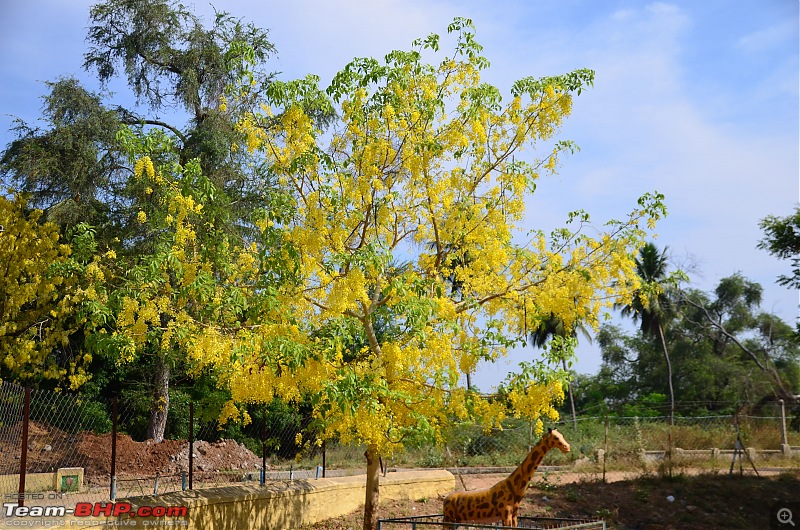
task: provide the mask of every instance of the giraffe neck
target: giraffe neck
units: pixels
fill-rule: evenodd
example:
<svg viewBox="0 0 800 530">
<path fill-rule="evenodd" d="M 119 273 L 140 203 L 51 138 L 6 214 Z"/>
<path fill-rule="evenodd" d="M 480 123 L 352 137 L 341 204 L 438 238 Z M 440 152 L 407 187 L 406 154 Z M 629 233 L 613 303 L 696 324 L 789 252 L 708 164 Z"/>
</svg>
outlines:
<svg viewBox="0 0 800 530">
<path fill-rule="evenodd" d="M 519 493 L 524 493 L 534 473 L 547 453 L 552 447 L 549 442 L 548 437 L 545 437 L 531 449 L 524 460 L 506 480 L 512 485 L 513 489 Z"/>
</svg>

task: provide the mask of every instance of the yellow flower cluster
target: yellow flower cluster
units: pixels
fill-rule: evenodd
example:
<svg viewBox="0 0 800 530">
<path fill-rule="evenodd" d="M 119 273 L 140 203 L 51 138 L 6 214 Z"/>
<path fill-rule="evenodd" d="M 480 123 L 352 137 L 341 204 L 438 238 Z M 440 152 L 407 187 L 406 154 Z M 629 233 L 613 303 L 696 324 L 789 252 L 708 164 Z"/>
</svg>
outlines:
<svg viewBox="0 0 800 530">
<path fill-rule="evenodd" d="M 563 147 L 547 147 L 543 159 L 521 156 L 525 148 L 538 148 L 553 138 L 572 109 L 572 95 L 556 81 L 502 102 L 496 89 L 480 81 L 481 61 L 467 54 L 434 67 L 409 58 L 356 82 L 341 98 L 339 123 L 323 136 L 300 104 L 291 101 L 280 113 L 267 107 L 242 118 L 237 125 L 250 152 L 261 154 L 290 196 L 290 215 L 276 226 L 264 220 L 255 223 L 264 236 L 279 236 L 298 256 L 291 264 L 299 282 L 280 294 L 283 314 L 262 315 L 254 328 L 227 338 L 207 331 L 195 339 L 193 359 L 204 366 L 216 366 L 236 402 L 267 401 L 277 396 L 294 401 L 311 392 L 327 407 L 316 410 L 328 436 L 362 443 L 382 455 L 398 450 L 399 433 L 418 427 L 422 416 L 433 435 L 452 418 L 479 417 L 485 426 L 499 425 L 507 412 L 504 404 L 457 388 L 463 372 L 472 372 L 481 360 L 500 359 L 508 342 L 531 328 L 541 314 L 554 314 L 569 326 L 578 321 L 595 326 L 602 311 L 625 297 L 636 280 L 632 256 L 646 235 L 637 224 L 658 217 L 643 209 L 604 232 L 585 221 L 570 233 L 521 235 L 518 229 L 539 172 L 555 172 Z M 527 386 L 508 395 L 515 413 L 536 420 L 557 417 L 554 405 L 564 398 L 560 382 Z M 243 278 L 256 272 L 262 241 L 235 256 Z M 358 404 L 353 408 L 333 389 L 351 379 L 362 382 Z M 341 323 L 352 335 L 329 343 L 314 334 Z M 278 353 L 293 349 L 305 351 L 303 361 L 289 362 Z M 392 322 L 391 330 L 375 333 L 376 322 Z M 348 350 L 341 344 L 357 336 L 361 344 Z M 176 227 L 187 224 L 178 209 L 174 211 Z M 287 322 L 287 314 L 302 323 L 301 330 Z"/>
<path fill-rule="evenodd" d="M 154 164 L 152 160 L 149 156 L 142 156 L 135 162 L 134 167 L 134 175 L 138 178 L 142 178 L 146 177 L 150 179 L 154 179 L 156 174 Z"/>
<path fill-rule="evenodd" d="M 0 349 L 3 353 L 2 362 L 8 374 L 18 381 L 49 379 L 61 384 L 66 382 L 71 389 L 89 379 L 84 366 L 90 361 L 79 355 L 67 366 L 59 365 L 52 354 L 53 349 L 69 345 L 70 337 L 82 323 L 81 318 L 74 318 L 85 301 L 98 299 L 95 286 L 104 280 L 105 274 L 96 260 L 84 264 L 72 261 L 70 247 L 59 243 L 59 230 L 55 224 L 42 221 L 42 210 L 29 210 L 22 196 L 0 197 L 0 259 L 5 274 L 0 279 L 0 290 L 3 294 L 3 302 L 0 306 Z M 81 271 L 66 275 L 62 270 Z"/>
<path fill-rule="evenodd" d="M 543 425 L 541 418 L 545 417 L 552 422 L 558 421 L 559 414 L 555 407 L 563 402 L 565 395 L 560 381 L 553 381 L 546 384 L 533 384 L 521 390 L 516 388 L 509 392 L 508 399 L 516 417 L 524 418 L 535 422 L 536 435 L 541 435 Z"/>
</svg>

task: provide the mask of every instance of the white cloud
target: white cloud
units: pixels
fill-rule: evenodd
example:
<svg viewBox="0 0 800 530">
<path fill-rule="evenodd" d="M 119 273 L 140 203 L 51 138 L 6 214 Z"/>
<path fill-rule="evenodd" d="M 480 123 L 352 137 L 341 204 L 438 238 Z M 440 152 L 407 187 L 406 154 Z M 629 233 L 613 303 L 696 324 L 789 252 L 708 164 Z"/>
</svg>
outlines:
<svg viewBox="0 0 800 530">
<path fill-rule="evenodd" d="M 737 45 L 746 52 L 753 54 L 767 52 L 777 47 L 784 46 L 788 40 L 796 43 L 798 34 L 798 29 L 797 20 L 788 19 L 772 26 L 752 32 L 738 39 Z"/>
<path fill-rule="evenodd" d="M 427 36 L 431 32 L 443 33 L 453 16 L 453 8 L 445 4 L 433 3 L 429 5 L 393 0 L 330 2 L 320 2 L 312 0 L 300 0 L 290 3 L 274 1 L 264 2 L 243 2 L 237 5 L 237 11 L 245 12 L 259 26 L 271 28 L 271 36 L 278 49 L 277 69 L 286 72 L 288 77 L 299 77 L 309 73 L 318 74 L 326 84 L 336 72 L 357 56 L 381 57 L 394 49 L 408 49 L 414 38 Z"/>
</svg>

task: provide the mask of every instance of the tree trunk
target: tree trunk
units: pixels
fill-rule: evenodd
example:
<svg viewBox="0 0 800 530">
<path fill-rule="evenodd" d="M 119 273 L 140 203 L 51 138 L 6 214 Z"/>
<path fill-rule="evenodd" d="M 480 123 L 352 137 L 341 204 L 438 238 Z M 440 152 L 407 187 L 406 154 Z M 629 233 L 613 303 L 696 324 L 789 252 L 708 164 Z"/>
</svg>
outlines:
<svg viewBox="0 0 800 530">
<path fill-rule="evenodd" d="M 373 449 L 367 449 L 365 455 L 367 462 L 367 475 L 363 530 L 375 530 L 377 527 L 377 511 L 379 500 L 379 491 L 380 461 L 379 457 Z"/>
<path fill-rule="evenodd" d="M 662 327 L 659 321 L 658 326 L 658 332 L 666 362 L 668 371 L 668 379 L 670 395 L 670 425 L 674 425 L 674 421 L 675 401 L 673 383 L 672 370 L 671 363 Z"/>
<path fill-rule="evenodd" d="M 151 406 L 151 412 L 146 434 L 146 439 L 151 439 L 156 443 L 163 442 L 169 407 L 169 389 L 170 369 L 168 360 L 164 354 L 158 353 L 155 367 L 154 380 L 153 402 Z"/>
<path fill-rule="evenodd" d="M 568 392 L 571 406 L 571 410 L 573 419 L 573 424 L 577 429 L 577 420 L 574 399 L 571 382 L 568 385 Z M 562 358 L 562 365 L 566 373 L 567 369 L 566 360 Z"/>
</svg>

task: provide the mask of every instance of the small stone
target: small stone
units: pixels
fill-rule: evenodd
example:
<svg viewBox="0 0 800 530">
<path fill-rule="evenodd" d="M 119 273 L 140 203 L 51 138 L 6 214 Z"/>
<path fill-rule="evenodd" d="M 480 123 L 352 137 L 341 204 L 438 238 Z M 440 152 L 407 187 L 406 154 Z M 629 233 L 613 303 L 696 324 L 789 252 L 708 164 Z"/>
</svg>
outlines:
<svg viewBox="0 0 800 530">
<path fill-rule="evenodd" d="M 52 446 L 48 444 L 42 448 L 42 451 L 47 452 L 53 451 L 52 450 Z"/>
<path fill-rule="evenodd" d="M 666 497 L 666 500 L 671 503 L 675 501 L 675 497 L 671 495 L 670 495 Z"/>
</svg>

